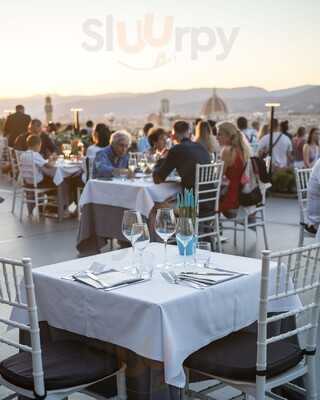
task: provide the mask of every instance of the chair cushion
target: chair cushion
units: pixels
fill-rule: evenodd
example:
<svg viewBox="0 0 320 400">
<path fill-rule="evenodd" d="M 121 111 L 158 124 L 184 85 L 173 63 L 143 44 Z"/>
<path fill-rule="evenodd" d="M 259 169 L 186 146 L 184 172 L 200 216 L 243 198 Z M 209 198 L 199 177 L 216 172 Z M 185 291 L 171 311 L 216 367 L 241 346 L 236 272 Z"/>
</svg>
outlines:
<svg viewBox="0 0 320 400">
<path fill-rule="evenodd" d="M 189 356 L 184 364 L 188 368 L 213 375 L 218 377 L 242 381 L 254 382 L 256 378 L 256 367 L 257 347 L 256 342 L 257 338 L 256 333 L 248 331 L 240 331 L 231 334 L 226 337 L 212 343 Z M 267 379 L 276 376 L 288 370 L 298 364 L 303 358 L 303 353 L 297 345 L 289 340 L 284 340 L 267 345 Z"/>
<path fill-rule="evenodd" d="M 115 357 L 111 356 L 103 351 L 85 345 L 79 342 L 65 341 L 48 344 L 48 349 L 43 346 L 42 355 L 45 384 L 46 390 L 52 390 L 68 388 L 79 385 L 90 383 L 108 376 L 117 371 L 117 363 Z M 25 352 L 21 352 L 2 361 L 0 365 L 0 375 L 9 382 L 19 387 L 30 390 L 34 389 L 32 373 L 32 360 L 31 353 Z"/>
</svg>

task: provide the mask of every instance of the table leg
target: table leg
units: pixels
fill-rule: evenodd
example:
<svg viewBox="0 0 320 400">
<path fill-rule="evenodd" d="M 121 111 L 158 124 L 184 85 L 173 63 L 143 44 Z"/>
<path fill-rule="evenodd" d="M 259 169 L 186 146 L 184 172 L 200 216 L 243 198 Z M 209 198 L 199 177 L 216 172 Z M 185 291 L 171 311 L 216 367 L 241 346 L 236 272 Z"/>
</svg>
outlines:
<svg viewBox="0 0 320 400">
<path fill-rule="evenodd" d="M 58 221 L 61 222 L 62 222 L 64 215 L 64 195 L 63 184 L 59 184 L 61 185 L 58 185 Z"/>
</svg>

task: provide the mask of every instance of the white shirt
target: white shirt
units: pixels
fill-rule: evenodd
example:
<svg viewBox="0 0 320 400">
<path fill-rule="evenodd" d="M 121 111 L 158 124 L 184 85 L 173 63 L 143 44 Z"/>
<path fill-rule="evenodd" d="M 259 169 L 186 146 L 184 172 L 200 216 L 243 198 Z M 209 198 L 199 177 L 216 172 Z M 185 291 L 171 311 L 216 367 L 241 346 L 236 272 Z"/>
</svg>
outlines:
<svg viewBox="0 0 320 400">
<path fill-rule="evenodd" d="M 20 163 L 21 173 L 22 177 L 26 183 L 30 184 L 34 184 L 34 179 L 37 184 L 43 180 L 44 176 L 41 168 L 49 162 L 44 159 L 40 153 L 31 150 L 27 150 L 29 151 L 22 152 L 20 158 Z M 33 170 L 33 163 L 35 167 Z"/>
<path fill-rule="evenodd" d="M 251 128 L 247 128 L 242 131 L 246 137 L 250 144 L 256 141 L 257 137 L 257 131 L 255 129 Z"/>
<path fill-rule="evenodd" d="M 292 144 L 289 138 L 285 135 L 279 132 L 275 132 L 273 135 L 273 144 L 275 144 L 272 150 L 272 163 L 276 166 L 282 168 L 288 166 L 288 153 L 292 152 Z M 270 134 L 266 134 L 259 142 L 258 151 L 263 151 L 261 150 L 267 151 L 269 150 Z M 281 134 L 280 140 L 278 139 Z"/>
<path fill-rule="evenodd" d="M 97 153 L 105 148 L 106 147 L 100 147 L 94 144 L 89 146 L 86 153 L 86 157 L 91 158 L 89 159 L 93 159 L 95 158 Z"/>
</svg>

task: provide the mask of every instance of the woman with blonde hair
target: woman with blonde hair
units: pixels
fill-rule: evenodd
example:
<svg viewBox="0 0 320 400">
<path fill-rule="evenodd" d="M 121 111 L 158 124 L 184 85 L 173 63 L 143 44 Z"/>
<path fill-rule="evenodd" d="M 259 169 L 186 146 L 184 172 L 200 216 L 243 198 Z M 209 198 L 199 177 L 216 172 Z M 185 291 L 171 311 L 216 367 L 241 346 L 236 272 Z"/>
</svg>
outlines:
<svg viewBox="0 0 320 400">
<path fill-rule="evenodd" d="M 195 142 L 200 144 L 207 150 L 209 154 L 217 153 L 220 151 L 219 144 L 216 138 L 213 134 L 211 127 L 208 121 L 199 121 L 196 127 L 195 134 Z"/>
<path fill-rule="evenodd" d="M 229 122 L 223 122 L 218 127 L 218 140 L 221 147 L 221 160 L 224 161 L 224 175 L 228 182 L 225 192 L 222 196 L 220 202 L 220 211 L 227 217 L 233 217 L 236 215 L 236 211 L 239 207 L 239 196 L 241 185 L 241 181 L 247 162 L 250 158 L 251 154 L 251 150 L 247 140 L 242 132 L 233 124 Z"/>
</svg>

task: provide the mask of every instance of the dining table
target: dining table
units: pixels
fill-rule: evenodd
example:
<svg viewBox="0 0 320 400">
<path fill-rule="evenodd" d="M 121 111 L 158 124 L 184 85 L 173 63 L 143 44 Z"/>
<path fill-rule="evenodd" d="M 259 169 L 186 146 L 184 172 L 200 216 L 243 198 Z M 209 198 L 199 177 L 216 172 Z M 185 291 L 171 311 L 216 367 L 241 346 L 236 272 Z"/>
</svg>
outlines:
<svg viewBox="0 0 320 400">
<path fill-rule="evenodd" d="M 112 238 L 120 240 L 124 242 L 128 240 L 122 235 L 121 226 L 124 211 L 128 209 L 132 209 L 141 213 L 142 217 L 148 222 L 153 211 L 158 207 L 171 200 L 175 200 L 176 196 L 181 190 L 181 185 L 178 177 L 172 177 L 165 182 L 160 184 L 155 184 L 151 176 L 141 174 L 133 179 L 114 178 L 104 179 L 90 179 L 86 184 L 81 195 L 79 204 L 81 212 L 77 241 L 77 249 L 81 255 L 96 254 L 105 244 L 107 238 Z M 151 235 L 155 236 L 151 230 Z"/>
<path fill-rule="evenodd" d="M 135 361 L 127 366 L 128 400 L 145 399 L 178 399 L 186 380 L 183 363 L 188 356 L 210 343 L 248 326 L 256 321 L 258 317 L 261 271 L 261 260 L 218 253 L 211 253 L 210 263 L 205 271 L 215 268 L 236 274 L 234 279 L 223 280 L 204 288 L 169 282 L 163 278 L 161 266 L 164 260 L 164 245 L 159 243 L 150 243 L 143 255 L 143 263 L 148 266 L 153 273 L 151 278 L 111 290 L 99 289 L 75 280 L 72 277 L 82 271 L 89 271 L 97 262 L 103 271 L 114 270 L 131 274 L 135 263 L 131 247 L 92 256 L 41 267 L 33 270 L 33 276 L 37 300 L 39 319 L 54 329 L 111 345 L 129 352 Z M 274 301 L 269 304 L 269 312 L 277 312 L 294 310 L 300 306 L 299 296 L 291 296 L 285 299 Z M 184 267 L 177 246 L 168 245 L 169 268 L 176 273 L 183 271 Z M 272 282 L 276 282 L 276 264 L 271 264 L 269 292 L 274 293 L 276 289 Z M 25 315 L 17 309 L 13 310 L 12 319 L 23 323 L 27 322 Z M 197 272 L 202 271 L 194 262 L 193 257 L 189 257 L 187 268 Z M 146 371 L 151 371 L 158 379 L 145 380 Z M 149 367 L 138 360 L 151 360 Z"/>
</svg>

